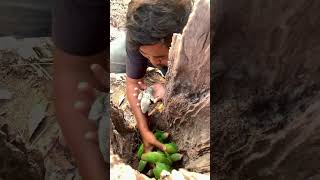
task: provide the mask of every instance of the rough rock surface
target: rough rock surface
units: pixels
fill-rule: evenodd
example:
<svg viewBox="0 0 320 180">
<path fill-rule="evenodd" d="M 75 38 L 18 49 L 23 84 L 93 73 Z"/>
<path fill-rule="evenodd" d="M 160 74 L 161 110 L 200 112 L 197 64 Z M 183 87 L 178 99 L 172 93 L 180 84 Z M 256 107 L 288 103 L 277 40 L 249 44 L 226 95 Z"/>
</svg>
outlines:
<svg viewBox="0 0 320 180">
<path fill-rule="evenodd" d="M 304 1 L 292 0 L 270 1 L 224 0 L 217 2 L 216 26 L 213 44 L 214 59 L 212 65 L 213 72 L 212 76 L 214 99 L 212 110 L 213 122 L 211 127 L 214 151 L 213 161 L 214 165 L 213 171 L 215 179 L 232 179 L 236 180 L 265 179 L 320 179 L 320 170 L 318 165 L 320 161 L 319 147 L 318 143 L 320 139 L 320 77 L 320 22 L 320 1 Z"/>
</svg>

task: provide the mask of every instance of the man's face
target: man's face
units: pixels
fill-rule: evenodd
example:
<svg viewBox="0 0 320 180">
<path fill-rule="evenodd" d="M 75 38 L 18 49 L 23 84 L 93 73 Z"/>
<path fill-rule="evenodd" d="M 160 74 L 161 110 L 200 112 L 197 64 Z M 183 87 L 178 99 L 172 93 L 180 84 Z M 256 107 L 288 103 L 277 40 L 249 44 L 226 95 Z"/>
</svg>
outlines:
<svg viewBox="0 0 320 180">
<path fill-rule="evenodd" d="M 145 57 L 150 61 L 152 65 L 158 68 L 163 67 L 167 67 L 168 65 L 168 55 L 169 51 L 168 47 L 164 44 L 160 42 L 159 43 L 152 45 L 146 45 L 140 46 L 139 50 L 141 54 Z"/>
</svg>

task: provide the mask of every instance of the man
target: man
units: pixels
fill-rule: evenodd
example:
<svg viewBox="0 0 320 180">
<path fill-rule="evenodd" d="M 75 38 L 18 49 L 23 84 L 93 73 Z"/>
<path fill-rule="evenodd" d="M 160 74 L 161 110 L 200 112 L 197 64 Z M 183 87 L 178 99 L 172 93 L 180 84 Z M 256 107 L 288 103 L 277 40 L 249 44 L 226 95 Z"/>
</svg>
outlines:
<svg viewBox="0 0 320 180">
<path fill-rule="evenodd" d="M 181 32 L 187 21 L 191 8 L 190 1 L 184 1 L 170 0 L 166 1 L 156 0 L 150 1 L 131 1 L 128 7 L 126 27 L 127 31 L 126 50 L 127 54 L 126 71 L 127 75 L 126 84 L 126 89 L 128 100 L 137 121 L 137 125 L 143 140 L 145 151 L 151 151 L 154 146 L 165 151 L 164 145 L 157 141 L 147 125 L 147 118 L 140 109 L 137 97 L 139 89 L 145 89 L 146 86 L 143 82 L 143 78 L 146 72 L 147 65 L 150 65 L 158 68 L 165 73 L 168 65 L 168 54 L 173 34 Z M 165 91 L 161 84 L 154 84 L 153 87 L 156 101 L 163 98 Z"/>
<path fill-rule="evenodd" d="M 107 19 L 105 9 L 105 1 L 97 0 L 87 1 L 79 0 L 73 1 L 57 0 L 54 11 L 53 32 L 53 38 L 56 45 L 54 63 L 54 89 L 56 97 L 55 101 L 58 120 L 64 136 L 75 158 L 78 162 L 80 173 L 83 179 L 105 179 L 106 175 L 106 165 L 103 160 L 97 144 L 86 140 L 96 138 L 96 127 L 87 118 L 88 110 L 93 99 L 93 89 L 96 88 L 102 91 L 106 91 L 107 80 L 108 74 L 103 69 L 107 69 L 109 64 L 105 59 L 106 55 L 107 43 L 106 25 Z M 148 64 L 162 69 L 166 67 L 168 63 L 168 50 L 173 33 L 181 32 L 186 22 L 191 6 L 187 1 L 167 0 L 169 1 L 153 0 L 135 0 L 129 3 L 127 18 L 127 25 L 126 50 L 127 54 L 126 67 L 127 79 L 126 83 L 128 100 L 137 121 L 138 128 L 142 137 L 145 147 L 145 151 L 149 151 L 155 146 L 164 150 L 164 145 L 157 141 L 148 127 L 147 122 L 147 118 L 141 111 L 138 103 L 137 96 L 139 89 L 146 89 L 145 84 L 143 82 L 143 77 Z M 158 84 L 154 84 L 155 91 L 154 95 L 158 100 L 162 98 L 164 94 L 164 88 Z M 99 84 L 98 79 L 102 81 L 103 85 Z M 81 93 L 74 93 L 79 90 Z M 125 60 L 120 58 L 121 61 Z"/>
</svg>

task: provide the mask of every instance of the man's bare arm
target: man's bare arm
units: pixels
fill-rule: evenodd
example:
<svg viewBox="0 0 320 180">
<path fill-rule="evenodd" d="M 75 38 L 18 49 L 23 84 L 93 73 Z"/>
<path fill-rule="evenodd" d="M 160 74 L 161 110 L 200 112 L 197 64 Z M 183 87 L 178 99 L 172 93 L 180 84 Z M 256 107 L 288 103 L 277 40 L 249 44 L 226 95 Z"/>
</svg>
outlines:
<svg viewBox="0 0 320 180">
<path fill-rule="evenodd" d="M 126 91 L 127 97 L 133 113 L 136 119 L 138 128 L 143 139 L 145 146 L 150 144 L 151 145 L 155 146 L 163 150 L 164 149 L 164 145 L 157 140 L 149 129 L 146 116 L 144 115 L 137 104 L 139 102 L 137 98 L 137 96 L 132 95 L 138 92 L 134 90 L 134 89 L 139 87 L 138 82 L 142 82 L 142 79 L 134 79 L 127 77 L 126 84 Z M 144 148 L 146 149 L 146 151 L 150 150 L 148 146 Z"/>
<path fill-rule="evenodd" d="M 81 56 L 75 56 L 67 53 L 59 49 L 55 49 L 54 54 L 54 91 L 56 100 L 55 105 L 58 120 L 60 127 L 69 147 L 78 163 L 80 174 L 84 180 L 105 180 L 107 175 L 107 168 L 97 144 L 86 141 L 85 142 L 84 135 L 88 130 L 94 130 L 96 127 L 88 121 L 87 117 L 80 114 L 74 109 L 74 103 L 77 99 L 81 99 L 77 93 L 76 89 L 79 82 L 87 82 L 99 89 L 102 90 L 103 86 L 98 83 L 90 69 L 90 64 L 99 64 L 106 68 L 107 62 L 105 59 L 106 55 L 106 51 L 96 55 L 83 57 Z"/>
</svg>

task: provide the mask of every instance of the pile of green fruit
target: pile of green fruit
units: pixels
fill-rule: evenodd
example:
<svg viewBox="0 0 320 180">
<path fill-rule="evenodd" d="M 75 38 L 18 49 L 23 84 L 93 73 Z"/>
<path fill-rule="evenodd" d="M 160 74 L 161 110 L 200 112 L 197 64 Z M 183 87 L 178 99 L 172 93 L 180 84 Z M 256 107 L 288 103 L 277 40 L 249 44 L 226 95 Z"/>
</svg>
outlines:
<svg viewBox="0 0 320 180">
<path fill-rule="evenodd" d="M 165 150 L 164 152 L 160 151 L 155 151 L 144 153 L 144 149 L 143 144 L 140 145 L 138 151 L 138 156 L 139 160 L 138 171 L 142 172 L 143 171 L 147 172 L 147 176 L 151 177 L 155 176 L 156 179 L 159 179 L 161 174 L 162 170 L 167 170 L 165 171 L 171 172 L 173 168 L 172 167 L 173 162 L 180 161 L 182 158 L 182 154 L 179 154 L 178 151 L 177 145 L 174 143 L 167 142 L 169 134 L 165 132 L 157 130 L 156 130 L 154 134 L 157 140 L 165 145 Z M 154 167 L 148 171 L 144 168 L 146 167 L 148 163 L 149 163 L 151 167 Z"/>
</svg>

